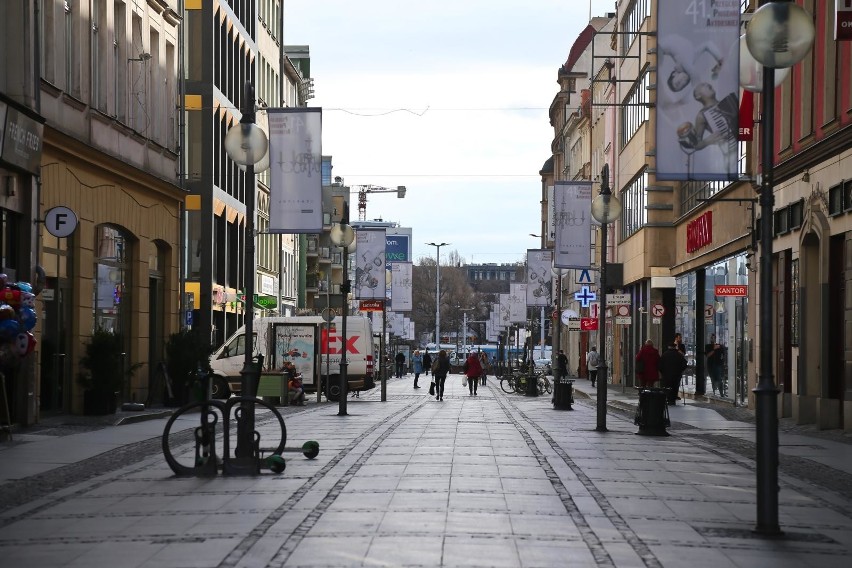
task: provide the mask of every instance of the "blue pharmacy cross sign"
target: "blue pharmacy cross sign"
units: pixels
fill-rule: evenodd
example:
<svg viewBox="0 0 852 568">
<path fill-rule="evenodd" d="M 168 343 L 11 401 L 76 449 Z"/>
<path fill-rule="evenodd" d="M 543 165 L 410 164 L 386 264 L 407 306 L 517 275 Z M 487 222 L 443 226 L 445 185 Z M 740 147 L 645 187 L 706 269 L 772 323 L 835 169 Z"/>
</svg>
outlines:
<svg viewBox="0 0 852 568">
<path fill-rule="evenodd" d="M 579 301 L 582 307 L 587 308 L 593 302 L 597 299 L 597 294 L 590 290 L 588 286 L 582 286 L 580 290 L 574 293 L 575 300 Z"/>
</svg>

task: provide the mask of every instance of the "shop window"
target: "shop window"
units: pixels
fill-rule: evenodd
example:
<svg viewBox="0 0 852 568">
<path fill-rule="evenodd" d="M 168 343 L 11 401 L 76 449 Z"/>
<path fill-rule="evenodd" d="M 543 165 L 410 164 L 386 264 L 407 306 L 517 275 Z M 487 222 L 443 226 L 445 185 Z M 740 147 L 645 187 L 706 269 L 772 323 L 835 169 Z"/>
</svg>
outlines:
<svg viewBox="0 0 852 568">
<path fill-rule="evenodd" d="M 2 258 L 0 258 L 0 267 L 10 278 L 13 281 L 17 279 L 17 270 L 20 268 L 19 263 L 20 254 L 19 253 L 20 236 L 22 232 L 20 224 L 20 215 L 5 209 L 0 209 L 0 254 L 2 254 Z"/>
<path fill-rule="evenodd" d="M 804 200 L 800 200 L 788 206 L 790 210 L 789 219 L 789 225 L 791 230 L 799 229 L 803 223 Z"/>
<path fill-rule="evenodd" d="M 94 266 L 93 313 L 94 330 L 101 329 L 127 335 L 129 314 L 130 271 L 132 264 L 129 238 L 120 230 L 107 224 L 96 227 L 95 244 L 96 257 Z"/>
<path fill-rule="evenodd" d="M 844 203 L 843 184 L 838 184 L 828 189 L 828 196 L 829 214 L 833 216 L 840 214 L 844 211 Z"/>
</svg>

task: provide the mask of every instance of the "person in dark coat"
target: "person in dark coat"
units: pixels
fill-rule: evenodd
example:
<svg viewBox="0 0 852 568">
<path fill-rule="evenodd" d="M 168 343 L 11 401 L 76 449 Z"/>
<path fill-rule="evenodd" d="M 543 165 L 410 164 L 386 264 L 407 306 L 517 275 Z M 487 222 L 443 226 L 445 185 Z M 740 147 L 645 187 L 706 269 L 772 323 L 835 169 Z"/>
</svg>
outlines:
<svg viewBox="0 0 852 568">
<path fill-rule="evenodd" d="M 398 352 L 395 357 L 396 369 L 396 378 L 402 378 L 404 373 L 406 357 L 403 352 Z"/>
<path fill-rule="evenodd" d="M 666 389 L 667 401 L 670 406 L 676 404 L 678 390 L 680 385 L 682 375 L 687 366 L 687 362 L 685 357 L 678 348 L 677 343 L 671 343 L 660 357 L 659 367 L 662 378 L 662 386 Z"/>
<path fill-rule="evenodd" d="M 436 400 L 443 400 L 444 387 L 447 376 L 450 371 L 450 360 L 445 350 L 440 350 L 437 356 L 437 360 L 432 364 L 436 366 L 433 372 L 433 376 L 436 384 Z"/>
<path fill-rule="evenodd" d="M 429 376 L 431 368 L 433 361 L 432 357 L 427 350 L 423 356 L 422 361 L 423 369 L 426 376 Z"/>
<path fill-rule="evenodd" d="M 658 351 L 654 346 L 653 341 L 649 339 L 640 350 L 636 357 L 636 377 L 642 387 L 649 388 L 659 380 L 659 365 L 660 355 Z"/>
</svg>

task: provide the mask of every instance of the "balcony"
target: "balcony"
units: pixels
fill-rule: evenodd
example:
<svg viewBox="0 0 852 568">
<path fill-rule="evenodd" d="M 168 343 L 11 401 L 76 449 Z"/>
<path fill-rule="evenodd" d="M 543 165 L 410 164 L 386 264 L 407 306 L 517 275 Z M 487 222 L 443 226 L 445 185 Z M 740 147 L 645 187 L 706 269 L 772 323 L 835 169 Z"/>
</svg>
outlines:
<svg viewBox="0 0 852 568">
<path fill-rule="evenodd" d="M 319 252 L 319 240 L 317 236 L 312 236 L 307 238 L 307 248 L 306 252 L 307 256 L 317 256 Z"/>
</svg>

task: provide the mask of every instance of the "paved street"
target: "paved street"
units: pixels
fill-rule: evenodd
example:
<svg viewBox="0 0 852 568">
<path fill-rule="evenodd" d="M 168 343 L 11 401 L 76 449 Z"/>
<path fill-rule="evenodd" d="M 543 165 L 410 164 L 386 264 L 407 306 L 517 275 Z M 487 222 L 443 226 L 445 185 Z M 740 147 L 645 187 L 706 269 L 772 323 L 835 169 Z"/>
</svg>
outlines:
<svg viewBox="0 0 852 568">
<path fill-rule="evenodd" d="M 176 478 L 163 460 L 159 438 L 166 418 L 106 427 L 40 429 L 15 433 L 15 440 L 0 447 L 0 566 L 35 568 L 59 566 L 159 567 L 392 566 L 573 566 L 844 567 L 852 564 L 852 450 L 848 436 L 781 431 L 780 522 L 786 538 L 771 541 L 753 534 L 755 519 L 754 425 L 691 401 L 671 408 L 671 437 L 638 436 L 632 418 L 636 395 L 610 388 L 609 432 L 596 432 L 595 394 L 586 380 L 577 380 L 577 400 L 572 411 L 554 411 L 547 396 L 535 398 L 504 394 L 493 378 L 472 398 L 458 375 L 449 377 L 444 402 L 435 401 L 426 388 L 412 390 L 412 377 L 388 382 L 388 401 L 382 404 L 378 388 L 348 402 L 349 416 L 339 417 L 336 402 L 284 408 L 289 446 L 298 448 L 307 439 L 320 442 L 320 455 L 311 461 L 296 453 L 286 453 L 286 471 L 253 477 Z M 184 420 L 171 446 L 189 462 L 192 458 L 191 431 L 197 421 L 197 414 Z M 264 414 L 257 417 L 264 447 L 272 444 L 273 423 Z"/>
</svg>

